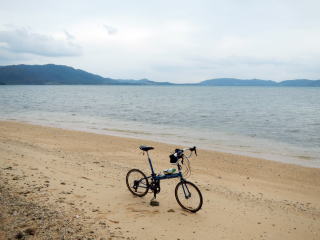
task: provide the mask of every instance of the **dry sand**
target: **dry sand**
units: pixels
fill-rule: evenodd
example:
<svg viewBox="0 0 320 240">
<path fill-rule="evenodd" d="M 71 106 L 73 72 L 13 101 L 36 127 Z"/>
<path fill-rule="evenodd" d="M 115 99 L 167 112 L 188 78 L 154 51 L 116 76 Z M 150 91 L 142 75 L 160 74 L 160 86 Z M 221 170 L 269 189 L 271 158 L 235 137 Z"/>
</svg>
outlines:
<svg viewBox="0 0 320 240">
<path fill-rule="evenodd" d="M 161 206 L 153 207 L 149 205 L 151 193 L 143 198 L 134 197 L 126 188 L 125 175 L 130 168 L 141 168 L 145 173 L 150 173 L 146 159 L 137 148 L 140 144 L 152 145 L 156 148 L 151 152 L 157 172 L 170 166 L 168 156 L 177 146 L 143 140 L 131 139 L 45 127 L 13 122 L 0 122 L 0 239 L 159 239 L 287 239 L 320 240 L 320 169 L 309 168 L 259 159 L 211 151 L 199 150 L 199 157 L 191 159 L 192 174 L 189 180 L 197 184 L 205 197 L 203 207 L 196 215 L 181 209 L 174 198 L 174 189 L 177 179 L 161 181 L 161 193 L 157 196 Z"/>
</svg>

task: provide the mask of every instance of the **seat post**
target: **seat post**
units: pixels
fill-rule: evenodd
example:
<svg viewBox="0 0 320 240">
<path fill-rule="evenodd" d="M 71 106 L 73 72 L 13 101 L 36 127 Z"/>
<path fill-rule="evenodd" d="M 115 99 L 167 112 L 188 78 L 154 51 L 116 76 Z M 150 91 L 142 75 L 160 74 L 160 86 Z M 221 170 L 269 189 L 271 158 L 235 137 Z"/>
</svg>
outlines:
<svg viewBox="0 0 320 240">
<path fill-rule="evenodd" d="M 149 155 L 148 150 L 147 152 L 146 150 L 148 159 L 152 174 L 150 175 L 154 176 L 155 175 L 152 163 L 151 159 Z"/>
</svg>

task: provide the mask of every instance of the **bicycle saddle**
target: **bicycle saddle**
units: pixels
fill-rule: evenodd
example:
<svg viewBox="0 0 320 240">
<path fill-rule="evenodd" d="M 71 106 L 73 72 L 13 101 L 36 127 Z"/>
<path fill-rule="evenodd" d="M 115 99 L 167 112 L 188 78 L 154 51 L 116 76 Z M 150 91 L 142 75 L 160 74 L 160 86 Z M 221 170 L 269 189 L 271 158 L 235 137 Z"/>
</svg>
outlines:
<svg viewBox="0 0 320 240">
<path fill-rule="evenodd" d="M 143 151 L 148 151 L 154 149 L 154 147 L 141 145 L 139 148 Z"/>
</svg>

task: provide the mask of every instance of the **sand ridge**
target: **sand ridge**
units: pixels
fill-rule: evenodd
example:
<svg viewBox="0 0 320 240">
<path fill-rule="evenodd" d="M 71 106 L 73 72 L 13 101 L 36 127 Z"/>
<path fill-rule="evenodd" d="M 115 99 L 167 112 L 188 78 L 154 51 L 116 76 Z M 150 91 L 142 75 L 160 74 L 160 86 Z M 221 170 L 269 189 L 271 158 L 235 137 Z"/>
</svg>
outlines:
<svg viewBox="0 0 320 240">
<path fill-rule="evenodd" d="M 46 127 L 14 122 L 0 122 L 0 183 L 2 191 L 11 197 L 13 204 L 5 204 L 5 198 L 0 198 L 0 206 L 5 214 L 0 214 L 0 239 L 14 238 L 20 231 L 26 239 L 46 239 L 42 232 L 50 232 L 46 228 L 56 231 L 56 236 L 61 236 L 62 232 L 47 224 L 41 225 L 31 217 L 24 225 L 12 223 L 9 229 L 7 224 L 14 212 L 13 207 L 19 208 L 19 202 L 27 206 L 31 204 L 48 218 L 52 217 L 54 224 L 60 224 L 62 229 L 71 229 L 65 239 L 124 239 L 320 239 L 320 169 L 309 168 L 231 154 L 201 150 L 198 157 L 191 160 L 192 174 L 189 180 L 198 185 L 203 194 L 204 200 L 203 209 L 194 214 L 181 210 L 174 197 L 174 189 L 177 179 L 161 181 L 161 192 L 157 197 L 160 203 L 160 207 L 153 207 L 149 205 L 151 194 L 143 198 L 134 197 L 127 189 L 125 183 L 125 175 L 130 168 L 138 168 L 146 173 L 150 173 L 146 159 L 137 148 L 142 144 L 156 147 L 151 153 L 157 172 L 170 167 L 168 156 L 177 146 L 144 140 L 124 138 Z M 16 213 L 14 222 L 22 221 L 23 217 Z M 69 219 L 69 225 L 63 226 L 60 219 Z M 29 228 L 35 229 L 33 236 L 24 231 Z"/>
</svg>

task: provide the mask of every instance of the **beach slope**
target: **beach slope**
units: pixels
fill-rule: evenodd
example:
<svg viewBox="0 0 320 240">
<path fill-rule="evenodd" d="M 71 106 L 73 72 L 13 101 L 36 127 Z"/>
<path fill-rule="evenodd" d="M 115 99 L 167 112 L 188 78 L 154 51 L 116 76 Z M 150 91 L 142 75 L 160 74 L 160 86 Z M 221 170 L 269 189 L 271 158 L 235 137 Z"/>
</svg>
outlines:
<svg viewBox="0 0 320 240">
<path fill-rule="evenodd" d="M 151 153 L 157 172 L 170 167 L 168 156 L 177 146 L 143 140 L 125 138 L 46 127 L 14 122 L 0 122 L 0 239 L 28 238 L 33 239 L 188 239 L 312 239 L 320 239 L 320 169 L 310 168 L 236 155 L 211 151 L 199 150 L 199 157 L 191 159 L 192 175 L 188 180 L 198 185 L 203 194 L 204 202 L 202 210 L 195 214 L 181 210 L 174 197 L 174 190 L 177 179 L 161 181 L 161 192 L 157 198 L 161 205 L 156 208 L 149 205 L 151 193 L 143 198 L 134 197 L 126 188 L 125 177 L 128 170 L 132 168 L 138 168 L 149 174 L 146 158 L 137 147 L 142 144 L 156 147 Z"/>
</svg>

